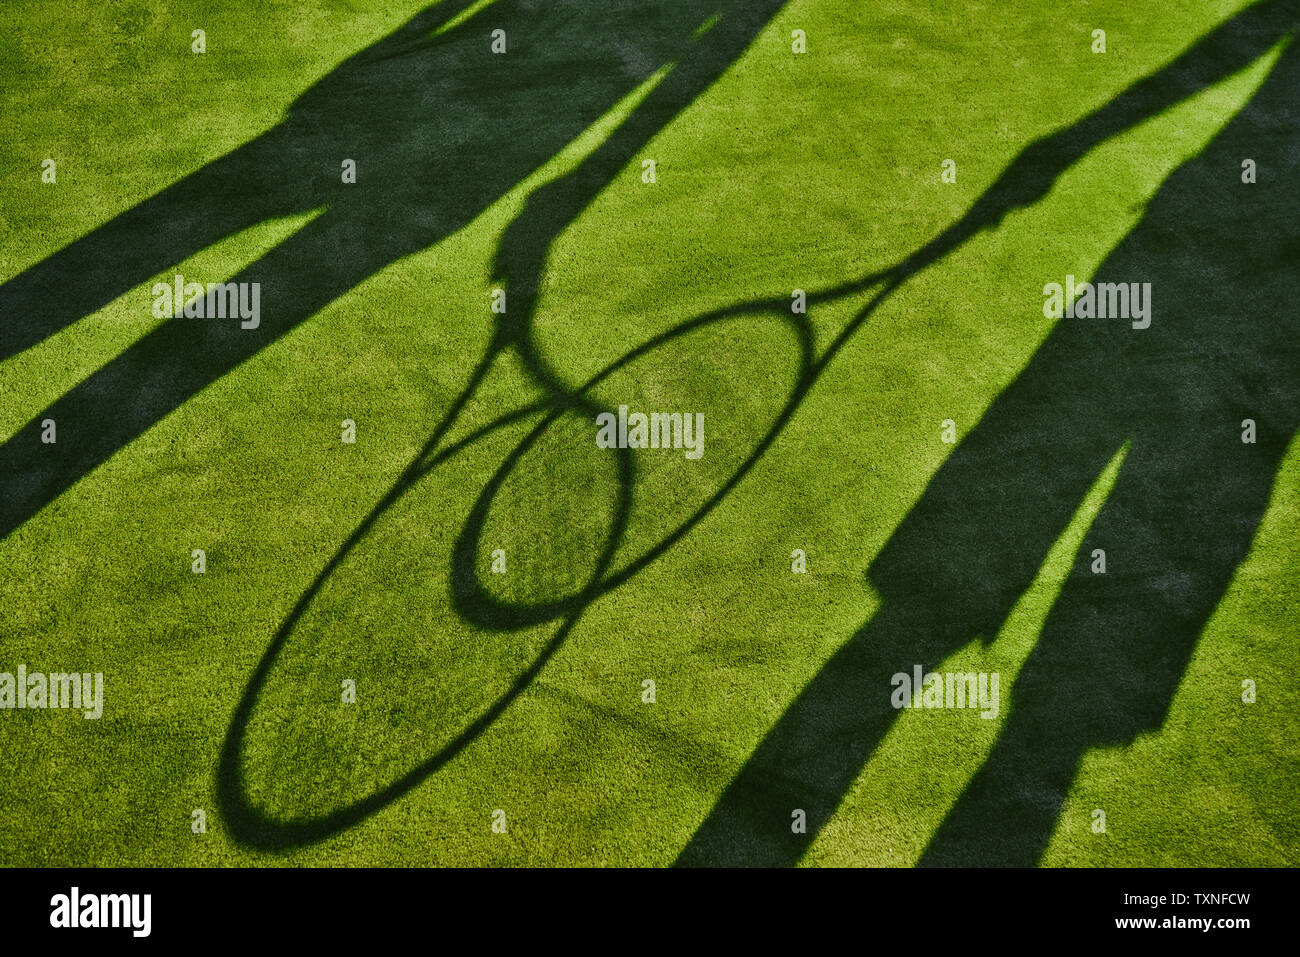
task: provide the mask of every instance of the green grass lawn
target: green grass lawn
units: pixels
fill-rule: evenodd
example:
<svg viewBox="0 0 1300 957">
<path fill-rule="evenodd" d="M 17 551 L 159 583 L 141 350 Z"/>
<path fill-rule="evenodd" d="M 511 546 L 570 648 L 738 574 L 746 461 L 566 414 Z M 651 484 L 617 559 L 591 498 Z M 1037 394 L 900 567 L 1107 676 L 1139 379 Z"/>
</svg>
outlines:
<svg viewBox="0 0 1300 957">
<path fill-rule="evenodd" d="M 1165 865 L 1298 865 L 1300 602 L 1300 360 L 1293 292 L 1300 280 L 1300 161 L 1294 4 L 1235 0 L 1149 5 L 1100 0 L 952 6 L 905 0 L 664 0 L 658 3 L 342 0 L 57 3 L 12 0 L 0 50 L 0 670 L 103 672 L 103 718 L 55 710 L 0 710 L 0 865 L 664 865 L 682 863 Z M 1042 287 L 1067 275 L 1153 282 L 1153 322 L 1044 318 Z M 1001 674 L 1000 713 L 890 708 L 889 676 L 912 667 Z M 593 415 L 619 408 L 703 413 L 705 452 L 598 449 Z M 152 287 L 175 277 L 261 282 L 261 323 L 154 316 Z M 977 224 L 886 291 L 868 282 L 961 222 Z M 974 222 L 967 211 L 1007 196 L 1003 217 Z M 1241 183 L 1241 159 L 1256 154 L 1259 182 Z M 791 834 L 791 810 L 807 811 L 808 834 Z M 793 289 L 808 292 L 807 315 L 790 312 Z"/>
</svg>

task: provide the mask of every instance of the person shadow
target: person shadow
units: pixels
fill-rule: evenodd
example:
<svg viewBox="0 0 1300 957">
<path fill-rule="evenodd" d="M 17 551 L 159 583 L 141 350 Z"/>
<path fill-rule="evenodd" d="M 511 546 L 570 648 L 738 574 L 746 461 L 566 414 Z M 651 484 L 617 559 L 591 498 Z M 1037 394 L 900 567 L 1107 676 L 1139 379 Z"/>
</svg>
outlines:
<svg viewBox="0 0 1300 957">
<path fill-rule="evenodd" d="M 991 642 L 1108 463 L 1126 450 L 1116 479 L 1012 688 L 1010 710 L 991 753 L 921 853 L 919 865 L 1031 866 L 1041 861 L 1082 758 L 1089 749 L 1122 745 L 1161 726 L 1205 624 L 1249 549 L 1300 415 L 1300 326 L 1292 298 L 1300 283 L 1300 199 L 1293 186 L 1300 174 L 1300 47 L 1293 43 L 1298 4 L 1267 0 L 1233 17 L 1173 62 L 1082 121 L 1028 148 L 962 222 L 912 258 L 911 270 L 922 269 L 971 233 L 1044 194 L 1058 173 L 1100 142 L 1281 47 L 1264 83 L 1200 154 L 1180 167 L 1160 186 L 1139 222 L 1099 266 L 1093 282 L 1151 282 L 1151 326 L 1140 330 L 1124 319 L 1061 318 L 1027 366 L 947 459 L 867 570 L 882 607 L 809 682 L 743 765 L 677 859 L 677 865 L 794 865 L 835 811 L 895 718 L 890 677 L 920 664 L 927 672 L 974 639 Z M 806 811 L 807 834 L 791 834 L 791 811 Z M 1092 549 L 1106 550 L 1107 572 L 1092 573 Z M 1257 183 L 1242 182 L 1245 159 L 1257 163 Z M 1255 441 L 1242 441 L 1251 419 Z"/>
<path fill-rule="evenodd" d="M 154 195 L 0 285 L 0 361 L 27 350 L 199 251 L 260 223 L 313 212 L 309 222 L 234 276 L 186 276 L 186 281 L 260 282 L 260 326 L 243 329 L 239 320 L 173 318 L 162 322 L 40 412 L 0 445 L 0 539 L 5 538 L 68 488 L 171 411 L 379 271 L 450 236 L 562 151 L 600 118 L 667 67 L 672 68 L 616 132 L 618 150 L 602 149 L 600 164 L 586 164 L 581 182 L 562 176 L 564 202 L 550 202 L 546 216 L 530 215 L 524 240 L 541 247 L 496 263 L 525 289 L 536 289 L 549 244 L 642 147 L 740 55 L 785 0 L 669 0 L 656 4 L 500 0 L 481 10 L 470 0 L 445 0 L 424 9 L 392 34 L 346 60 L 299 97 L 275 127 Z M 59 442 L 41 444 L 42 422 L 56 420 Z M 492 52 L 493 30 L 505 30 L 506 53 Z M 343 160 L 355 161 L 356 182 L 343 182 Z M 518 320 L 510 334 L 527 338 Z"/>
</svg>

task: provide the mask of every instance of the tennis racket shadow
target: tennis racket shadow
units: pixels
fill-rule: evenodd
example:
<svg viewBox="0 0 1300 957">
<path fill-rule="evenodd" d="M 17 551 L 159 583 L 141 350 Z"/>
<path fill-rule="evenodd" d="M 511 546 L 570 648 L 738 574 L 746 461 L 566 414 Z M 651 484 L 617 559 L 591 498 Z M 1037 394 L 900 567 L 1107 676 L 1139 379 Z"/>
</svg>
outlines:
<svg viewBox="0 0 1300 957">
<path fill-rule="evenodd" d="M 691 320 L 634 350 L 577 389 L 566 386 L 534 346 L 530 325 L 545 258 L 554 241 L 642 147 L 740 56 L 785 0 L 731 6 L 695 43 L 694 55 L 678 63 L 603 144 L 574 170 L 534 192 L 503 238 L 495 273 L 509 280 L 513 311 L 423 450 L 314 580 L 282 623 L 253 672 L 231 720 L 216 768 L 216 789 L 221 807 L 236 840 L 265 850 L 281 850 L 318 841 L 354 825 L 401 797 L 457 756 L 498 719 L 560 647 L 592 602 L 630 579 L 692 529 L 743 476 L 780 431 L 811 379 L 811 335 L 796 316 L 781 319 L 794 329 L 798 368 L 790 398 L 772 428 L 721 489 L 671 532 L 626 563 L 613 567 L 632 509 L 637 470 L 628 449 L 613 450 L 612 503 L 586 581 L 555 590 L 544 599 L 496 594 L 481 581 L 481 543 L 493 503 L 516 469 L 557 425 L 608 411 L 587 394 L 630 363 L 686 335 L 731 317 L 765 311 L 769 303 L 755 304 Z M 448 572 L 449 605 L 457 622 L 498 637 L 545 625 L 556 628 L 530 659 L 483 708 L 466 718 L 460 730 L 406 770 L 326 811 L 280 814 L 257 801 L 247 763 L 255 713 L 282 656 L 331 581 L 373 535 L 379 522 L 442 466 L 524 423 L 532 415 L 540 420 L 503 457 L 468 510 L 443 569 Z M 513 348 L 544 399 L 502 415 L 462 439 L 447 444 L 446 437 L 499 355 Z M 480 463 L 477 475 L 492 467 Z"/>
<path fill-rule="evenodd" d="M 791 314 L 787 300 L 768 300 L 719 311 L 681 323 L 618 358 L 574 390 L 547 380 L 543 398 L 504 413 L 450 442 L 454 424 L 468 414 L 493 365 L 511 348 L 537 356 L 532 343 L 520 346 L 505 326 L 416 458 L 319 573 L 280 626 L 252 674 L 228 728 L 217 769 L 218 802 L 235 839 L 263 850 L 283 850 L 319 841 L 355 825 L 403 796 L 466 750 L 506 712 L 553 657 L 596 601 L 631 581 L 697 527 L 740 482 L 781 433 L 817 376 L 812 330 L 805 314 Z M 441 621 L 481 652 L 480 665 L 513 659 L 512 674 L 495 668 L 500 688 L 477 707 L 450 706 L 464 726 L 387 782 L 322 813 L 280 813 L 256 796 L 276 790 L 251 778 L 250 761 L 274 773 L 284 769 L 274 756 L 283 743 L 259 749 L 253 740 L 276 721 L 258 719 L 264 698 L 283 699 L 274 689 L 277 670 L 288 685 L 323 660 L 339 659 L 327 646 L 348 643 L 351 631 L 365 634 L 353 644 L 378 646 L 371 629 L 375 615 L 356 628 L 345 617 L 364 616 L 376 571 L 400 563 L 361 557 L 367 550 L 399 549 L 407 566 L 444 569 L 446 589 Z M 788 390 L 767 403 L 769 420 L 750 431 L 750 448 L 723 464 L 717 483 L 702 501 L 674 506 L 679 514 L 663 534 L 643 534 L 662 513 L 648 492 L 695 466 L 677 453 L 657 476 L 639 467 L 632 448 L 595 449 L 596 416 L 615 409 L 601 397 L 627 394 L 639 383 L 666 374 L 661 356 L 671 350 L 686 368 L 703 350 L 691 347 L 690 337 L 729 335 L 738 352 L 753 342 L 759 322 L 765 322 L 785 360 Z M 438 541 L 443 556 L 424 561 L 413 558 L 411 540 L 383 532 L 383 523 L 431 498 L 420 487 L 432 481 L 461 490 L 459 529 L 451 539 Z M 513 497 L 516 535 L 565 560 L 556 563 L 516 561 L 517 566 L 554 568 L 560 583 L 543 577 L 504 593 L 498 577 L 485 573 L 504 527 L 496 512 Z M 480 483 L 466 483 L 440 475 L 460 465 L 488 478 Z M 586 555 L 581 577 L 574 578 L 572 555 Z M 591 517 L 593 498 L 608 504 L 598 521 Z M 298 706 L 307 723 L 317 720 L 299 695 Z M 567 496 L 573 507 L 555 511 L 553 501 Z M 627 537 L 635 518 L 640 534 L 636 542 Z M 567 482 L 558 495 L 552 487 L 557 477 Z M 359 777 L 373 778 L 381 769 L 372 767 Z M 413 633 L 408 640 L 421 645 L 424 636 Z"/>
</svg>

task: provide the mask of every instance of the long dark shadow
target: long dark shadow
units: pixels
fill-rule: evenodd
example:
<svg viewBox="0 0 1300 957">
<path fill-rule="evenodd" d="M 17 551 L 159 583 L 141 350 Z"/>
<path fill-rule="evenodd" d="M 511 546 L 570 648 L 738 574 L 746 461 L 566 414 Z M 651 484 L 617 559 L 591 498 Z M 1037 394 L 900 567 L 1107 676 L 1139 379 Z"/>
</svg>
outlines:
<svg viewBox="0 0 1300 957">
<path fill-rule="evenodd" d="M 1155 307 L 1151 328 L 1138 330 L 1121 320 L 1062 320 L 1028 366 L 947 460 L 868 570 L 883 607 L 811 680 L 755 750 L 680 855 L 678 865 L 790 865 L 796 863 L 838 806 L 897 715 L 890 701 L 892 674 L 933 667 L 974 638 L 992 639 L 1106 464 L 1128 439 L 1134 444 L 1117 484 L 1087 540 L 1112 554 L 1110 574 L 1093 577 L 1085 564 L 1072 576 L 1012 694 L 1011 717 L 995 752 L 932 842 L 921 863 L 1035 863 L 1040 857 L 1083 751 L 1160 726 L 1200 631 L 1250 544 L 1297 417 L 1296 319 L 1286 300 L 1297 283 L 1295 192 L 1288 186 L 1298 171 L 1296 51 L 1291 46 L 1251 102 L 1199 157 L 1169 178 L 1141 222 L 1099 270 L 1098 281 L 1152 282 Z M 1202 39 L 1178 59 L 1078 123 L 1029 147 L 959 223 L 904 263 L 904 272 L 926 267 L 978 230 L 1046 194 L 1058 175 L 1097 144 L 1249 64 L 1292 35 L 1298 5 L 1274 0 L 1247 9 Z M 1270 171 L 1254 187 L 1240 183 L 1241 159 L 1249 155 Z M 1257 445 L 1241 444 L 1238 423 L 1249 416 L 1261 430 Z M 790 833 L 791 810 L 806 810 L 807 834 Z M 1263 221 L 1274 228 L 1261 245 L 1247 245 Z"/>
<path fill-rule="evenodd" d="M 1127 347 L 1116 353 L 1093 338 L 1064 336 L 1043 352 L 1015 385 L 1041 422 L 1059 429 L 1060 382 L 1093 382 L 1087 428 L 1113 443 L 1128 437 L 1132 444 L 1116 481 L 1013 689 L 1011 712 L 995 748 L 926 849 L 920 864 L 1034 865 L 1042 858 L 1079 763 L 1090 748 L 1124 745 L 1162 725 L 1200 635 L 1242 562 L 1269 502 L 1280 463 L 1300 421 L 1300 319 L 1291 300 L 1300 284 L 1300 194 L 1290 186 L 1300 174 L 1300 46 L 1290 45 L 1250 102 L 1199 155 L 1176 171 L 1154 196 L 1141 222 L 1098 269 L 1097 282 L 1150 281 L 1158 306 L 1150 329 L 1112 332 Z M 1249 156 L 1262 170 L 1255 186 L 1240 183 L 1241 162 Z M 978 437 L 992 455 L 1016 440 L 994 434 Z M 1091 573 L 1091 548 L 1107 551 L 1107 574 Z M 1255 421 L 1256 444 L 1240 441 L 1245 418 Z M 1085 378 L 1071 377 L 1064 366 L 1083 369 Z M 1049 429 L 1035 429 L 1035 438 L 1050 441 Z"/>
</svg>

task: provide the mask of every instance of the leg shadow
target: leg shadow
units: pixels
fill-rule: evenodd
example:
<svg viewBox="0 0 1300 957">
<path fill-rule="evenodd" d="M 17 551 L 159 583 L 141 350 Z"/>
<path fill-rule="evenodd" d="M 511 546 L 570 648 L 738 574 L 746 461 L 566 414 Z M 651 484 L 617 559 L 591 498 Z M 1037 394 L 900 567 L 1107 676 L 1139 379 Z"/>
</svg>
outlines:
<svg viewBox="0 0 1300 957">
<path fill-rule="evenodd" d="M 1098 270 L 1098 281 L 1151 280 L 1156 304 L 1151 328 L 1127 333 L 1122 365 L 1109 372 L 1124 380 L 1133 448 L 1014 687 L 1009 720 L 990 757 L 931 841 L 921 864 L 1033 865 L 1041 860 L 1082 756 L 1091 748 L 1120 746 L 1161 727 L 1202 631 L 1247 553 L 1270 498 L 1278 468 L 1300 420 L 1300 323 L 1290 299 L 1300 280 L 1300 203 L 1289 186 L 1300 173 L 1296 91 L 1300 83 L 1300 50 L 1291 45 L 1251 101 L 1199 156 L 1174 173 L 1154 197 L 1143 220 Z M 1107 574 L 1093 575 L 1086 557 L 1093 546 L 1107 550 Z M 1241 160 L 1253 157 L 1262 171 L 1255 185 L 1240 182 Z M 1241 442 L 1242 421 L 1255 420 L 1256 443 Z"/>
</svg>

